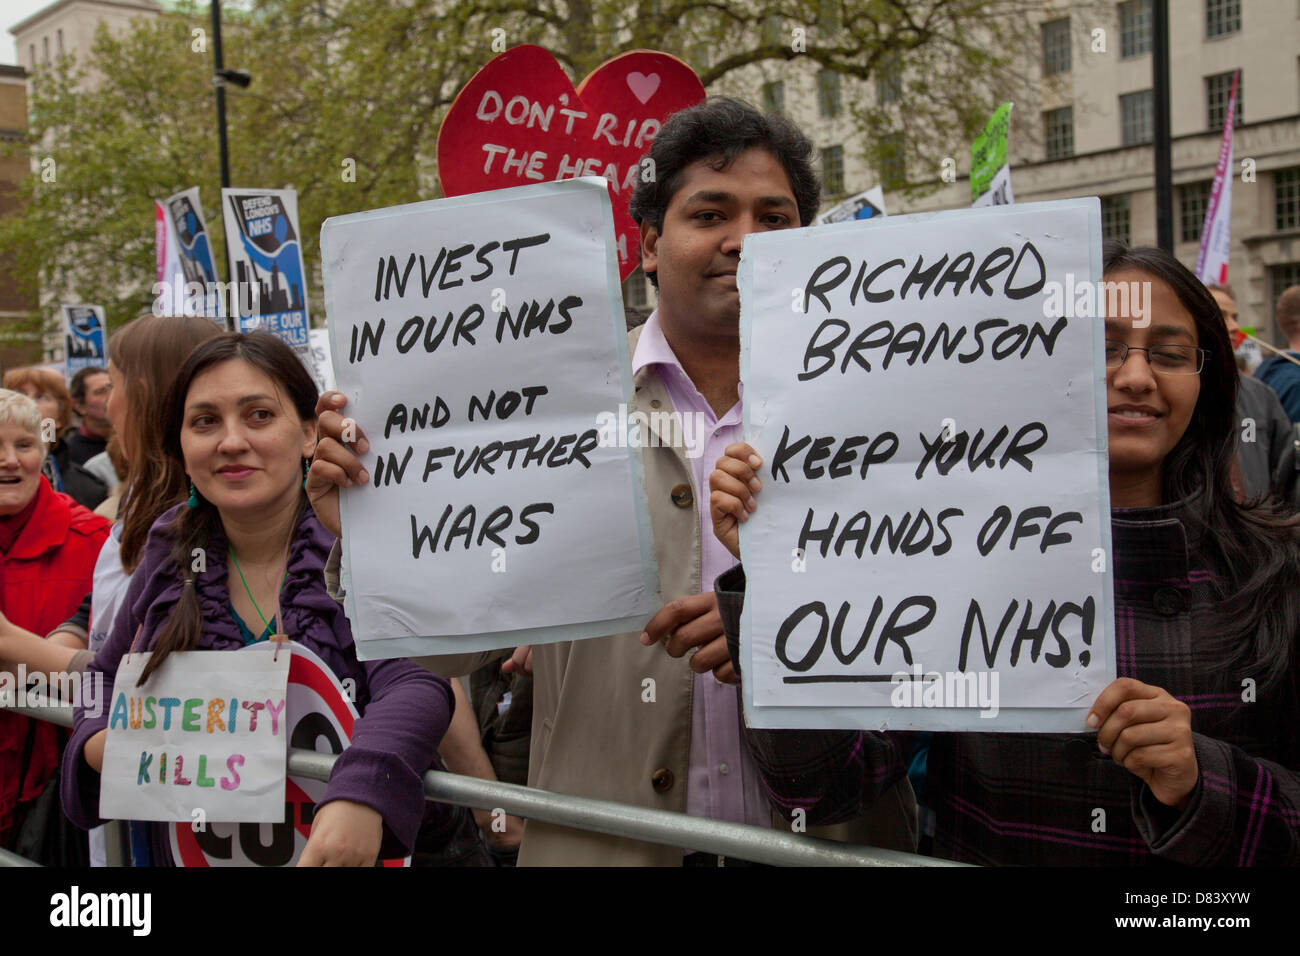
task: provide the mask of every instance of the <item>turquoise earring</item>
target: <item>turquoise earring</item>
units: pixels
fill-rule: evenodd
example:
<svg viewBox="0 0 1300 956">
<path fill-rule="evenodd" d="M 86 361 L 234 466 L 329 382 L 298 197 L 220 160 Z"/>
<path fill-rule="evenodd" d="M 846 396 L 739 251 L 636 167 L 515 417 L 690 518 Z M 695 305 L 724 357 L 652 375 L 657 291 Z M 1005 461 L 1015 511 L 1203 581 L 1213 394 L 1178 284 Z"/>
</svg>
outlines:
<svg viewBox="0 0 1300 956">
<path fill-rule="evenodd" d="M 187 501 L 187 505 L 190 509 L 194 509 L 198 507 L 198 497 L 196 489 L 192 481 L 189 483 L 189 496 Z"/>
</svg>

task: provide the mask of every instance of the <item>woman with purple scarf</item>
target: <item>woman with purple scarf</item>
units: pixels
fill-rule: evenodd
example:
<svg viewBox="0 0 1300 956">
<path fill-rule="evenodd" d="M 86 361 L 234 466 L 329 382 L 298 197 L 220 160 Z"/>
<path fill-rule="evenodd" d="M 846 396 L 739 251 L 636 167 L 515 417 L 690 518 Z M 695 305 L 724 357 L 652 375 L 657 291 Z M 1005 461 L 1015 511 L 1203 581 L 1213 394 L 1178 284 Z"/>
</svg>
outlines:
<svg viewBox="0 0 1300 956">
<path fill-rule="evenodd" d="M 324 799 L 319 803 L 298 865 L 373 865 L 377 859 L 410 855 L 425 814 L 440 812 L 423 798 L 422 774 L 435 763 L 435 750 L 449 723 L 453 702 L 449 684 L 406 660 L 359 661 L 344 609 L 324 590 L 323 567 L 334 538 L 320 526 L 303 492 L 303 473 L 314 449 L 316 386 L 291 348 L 272 334 L 231 334 L 210 340 L 191 354 L 173 385 L 167 405 L 166 453 L 183 463 L 190 480 L 190 497 L 156 521 L 109 639 L 88 670 L 103 672 L 108 700 L 121 657 L 132 650 L 152 652 L 141 678 L 143 685 L 172 651 L 208 650 L 233 651 L 258 641 L 292 639 L 316 653 L 342 682 L 353 681 L 358 712 L 351 744 L 336 760 Z M 98 825 L 100 781 L 108 713 L 93 717 L 78 709 L 74 733 L 64 756 L 63 803 L 70 820 L 85 827 Z M 153 826 L 153 862 L 172 862 L 164 825 Z M 201 550 L 204 562 L 191 560 Z"/>
</svg>

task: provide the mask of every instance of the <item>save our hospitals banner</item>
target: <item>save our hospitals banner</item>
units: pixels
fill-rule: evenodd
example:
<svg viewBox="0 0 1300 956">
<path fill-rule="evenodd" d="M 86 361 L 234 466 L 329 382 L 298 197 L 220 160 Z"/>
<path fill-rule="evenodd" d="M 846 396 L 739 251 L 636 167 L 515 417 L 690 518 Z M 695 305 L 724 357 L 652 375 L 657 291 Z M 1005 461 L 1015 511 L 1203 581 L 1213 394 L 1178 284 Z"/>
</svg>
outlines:
<svg viewBox="0 0 1300 956">
<path fill-rule="evenodd" d="M 1219 153 L 1203 226 L 1195 272 L 1198 278 L 1208 284 L 1222 284 L 1227 282 L 1230 253 L 1230 227 L 1234 149 L 1233 145 L 1235 110 L 1239 75 L 1239 70 L 1234 76 L 1227 108 Z"/>
<path fill-rule="evenodd" d="M 763 459 L 759 506 L 739 532 L 747 592 L 740 634 L 746 718 L 752 727 L 1032 731 L 1083 731 L 1087 707 L 1115 676 L 1101 286 L 1099 202 L 1094 198 L 888 218 L 870 226 L 855 222 L 747 236 L 741 258 L 741 359 L 746 439 Z"/>
<path fill-rule="evenodd" d="M 237 330 L 243 332 L 261 329 L 275 334 L 292 346 L 309 362 L 309 316 L 295 189 L 222 189 L 222 201 L 230 279 L 237 289 L 251 289 L 247 298 L 241 294 Z M 243 308 L 245 298 L 253 304 L 250 311 Z"/>
<path fill-rule="evenodd" d="M 994 112 L 980 134 L 973 140 L 971 148 L 970 183 L 972 207 L 1014 204 L 1009 165 L 1008 144 L 1009 127 L 1013 103 L 1009 102 L 1000 105 Z"/>
<path fill-rule="evenodd" d="M 202 210 L 197 186 L 155 202 L 156 284 L 155 291 L 155 313 L 174 315 L 206 315 L 224 323 L 225 316 L 214 287 L 218 282 L 210 235 Z"/>
<path fill-rule="evenodd" d="M 97 305 L 65 304 L 61 306 L 62 327 L 64 346 L 64 376 L 70 380 L 80 369 L 88 367 L 106 367 L 106 325 L 104 307 Z"/>
<path fill-rule="evenodd" d="M 821 225 L 851 220 L 864 220 L 886 216 L 886 210 L 883 189 L 878 185 L 846 199 L 820 214 L 815 221 L 816 225 Z"/>
</svg>

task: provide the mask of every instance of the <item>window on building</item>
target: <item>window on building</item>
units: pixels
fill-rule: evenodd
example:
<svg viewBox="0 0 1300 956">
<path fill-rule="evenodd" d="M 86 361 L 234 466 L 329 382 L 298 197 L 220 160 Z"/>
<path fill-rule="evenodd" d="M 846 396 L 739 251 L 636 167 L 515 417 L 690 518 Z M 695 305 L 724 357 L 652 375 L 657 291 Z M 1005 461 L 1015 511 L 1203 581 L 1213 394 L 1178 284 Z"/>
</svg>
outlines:
<svg viewBox="0 0 1300 956">
<path fill-rule="evenodd" d="M 1104 238 L 1114 238 L 1127 243 L 1131 242 L 1130 209 L 1130 198 L 1128 194 L 1120 194 L 1101 198 L 1101 218 L 1102 234 Z"/>
<path fill-rule="evenodd" d="M 1275 226 L 1278 231 L 1300 229 L 1300 166 L 1288 169 L 1278 170 L 1273 174 L 1274 190 Z"/>
<path fill-rule="evenodd" d="M 817 76 L 818 99 L 820 115 L 824 117 L 837 117 L 841 112 L 841 78 L 839 73 L 831 70 L 821 70 Z"/>
<path fill-rule="evenodd" d="M 49 39 L 47 35 L 43 40 L 42 44 L 43 48 L 43 64 L 49 64 L 50 60 L 50 54 Z"/>
<path fill-rule="evenodd" d="M 783 81 L 778 80 L 763 84 L 761 93 L 763 106 L 766 112 L 784 112 L 784 85 Z"/>
<path fill-rule="evenodd" d="M 1205 0 L 1206 22 L 1206 38 L 1214 38 L 1241 32 L 1241 0 Z"/>
<path fill-rule="evenodd" d="M 845 192 L 844 179 L 843 146 L 837 145 L 825 148 L 820 151 L 822 184 L 825 191 L 829 196 L 838 196 Z"/>
<path fill-rule="evenodd" d="M 64 51 L 63 32 L 61 28 L 56 30 L 57 42 L 57 49 L 59 56 L 63 55 Z"/>
<path fill-rule="evenodd" d="M 883 106 L 899 102 L 902 98 L 903 92 L 901 60 L 895 55 L 891 54 L 882 58 L 876 80 L 877 104 Z"/>
<path fill-rule="evenodd" d="M 1260 325 L 1273 326 L 1275 317 L 1275 305 L 1282 292 L 1291 287 L 1300 284 L 1300 262 L 1293 262 L 1269 267 L 1269 285 L 1270 295 L 1268 303 L 1269 321 Z"/>
<path fill-rule="evenodd" d="M 1199 242 L 1202 232 L 1212 186 L 1212 181 L 1206 181 L 1178 187 L 1180 230 L 1180 240 L 1186 242 Z"/>
<path fill-rule="evenodd" d="M 36 54 L 36 49 L 35 44 L 29 44 L 29 54 L 30 64 L 33 69 L 37 66 Z"/>
<path fill-rule="evenodd" d="M 842 24 L 841 5 L 841 0 L 818 0 L 818 16 L 817 25 L 824 36 L 839 30 Z"/>
<path fill-rule="evenodd" d="M 643 270 L 638 266 L 634 272 L 630 275 L 624 284 L 624 302 L 627 307 L 638 309 L 643 309 L 648 305 L 647 280 Z"/>
<path fill-rule="evenodd" d="M 1071 72 L 1070 21 L 1068 17 L 1044 23 L 1041 28 L 1043 55 L 1043 73 L 1047 76 Z"/>
<path fill-rule="evenodd" d="M 762 23 L 761 32 L 761 38 L 764 46 L 781 46 L 783 41 L 782 32 L 782 18 L 778 15 L 765 17 Z"/>
<path fill-rule="evenodd" d="M 1220 131 L 1225 123 L 1227 105 L 1232 92 L 1233 71 L 1206 77 L 1207 119 L 1209 130 Z M 1234 111 L 1234 127 L 1241 124 L 1243 103 L 1244 74 L 1240 74 L 1237 83 L 1237 92 Z"/>
<path fill-rule="evenodd" d="M 1151 89 L 1135 93 L 1120 95 L 1120 104 L 1122 145 L 1127 147 L 1150 143 L 1153 139 L 1153 94 Z"/>
<path fill-rule="evenodd" d="M 1046 147 L 1046 159 L 1051 160 L 1061 159 L 1074 155 L 1072 106 L 1044 112 L 1044 135 Z"/>
<path fill-rule="evenodd" d="M 1129 0 L 1119 4 L 1119 14 L 1121 38 L 1121 58 L 1135 57 L 1152 51 L 1152 7 L 1151 0 Z"/>
<path fill-rule="evenodd" d="M 880 136 L 881 165 L 880 174 L 882 186 L 887 189 L 896 189 L 906 184 L 906 169 L 903 137 L 901 133 L 891 133 Z"/>
</svg>

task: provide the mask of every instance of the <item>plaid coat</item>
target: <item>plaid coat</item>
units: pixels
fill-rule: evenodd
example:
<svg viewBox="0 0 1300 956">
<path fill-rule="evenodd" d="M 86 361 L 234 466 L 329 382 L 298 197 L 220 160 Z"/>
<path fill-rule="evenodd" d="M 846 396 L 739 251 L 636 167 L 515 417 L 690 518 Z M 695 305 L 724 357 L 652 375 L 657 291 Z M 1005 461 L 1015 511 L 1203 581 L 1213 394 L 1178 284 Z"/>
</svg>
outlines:
<svg viewBox="0 0 1300 956">
<path fill-rule="evenodd" d="M 936 816 L 935 855 L 982 865 L 1153 865 L 1167 861 L 1190 865 L 1300 864 L 1300 746 L 1298 694 L 1300 665 L 1294 635 L 1291 666 L 1282 688 L 1259 690 L 1255 701 L 1245 701 L 1241 675 L 1226 672 L 1231 649 L 1212 632 L 1211 611 L 1219 596 L 1219 582 L 1182 520 L 1186 503 L 1115 511 L 1113 515 L 1117 673 L 1163 688 L 1189 705 L 1200 779 L 1184 813 L 1160 804 L 1143 782 L 1097 750 L 1095 732 L 1066 735 L 935 733 L 931 739 L 926 787 Z M 844 731 L 765 731 L 745 730 L 774 806 L 788 818 L 796 807 L 806 810 L 808 824 L 832 822 L 864 811 L 881 792 L 903 776 L 915 734 Z M 716 590 L 734 661 L 745 575 L 739 566 L 719 577 Z"/>
</svg>

